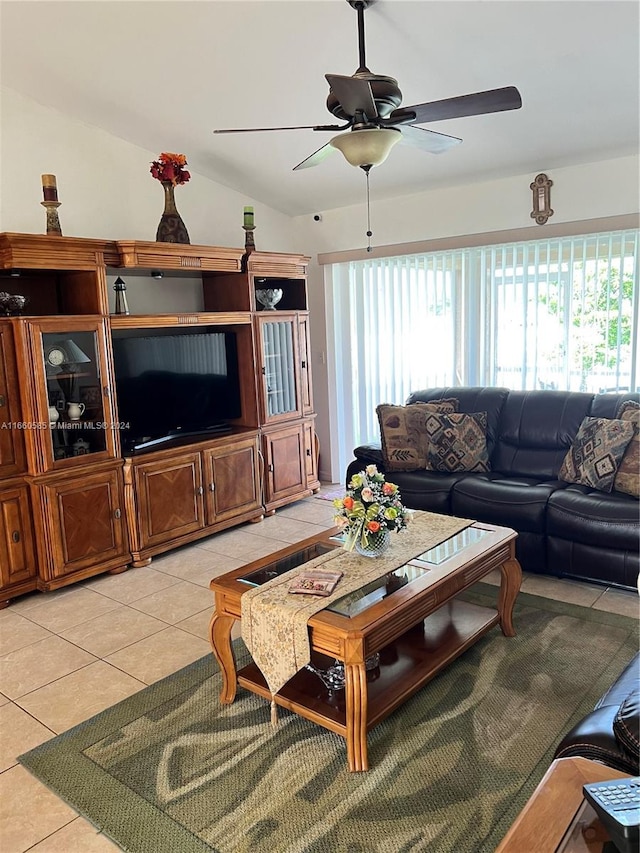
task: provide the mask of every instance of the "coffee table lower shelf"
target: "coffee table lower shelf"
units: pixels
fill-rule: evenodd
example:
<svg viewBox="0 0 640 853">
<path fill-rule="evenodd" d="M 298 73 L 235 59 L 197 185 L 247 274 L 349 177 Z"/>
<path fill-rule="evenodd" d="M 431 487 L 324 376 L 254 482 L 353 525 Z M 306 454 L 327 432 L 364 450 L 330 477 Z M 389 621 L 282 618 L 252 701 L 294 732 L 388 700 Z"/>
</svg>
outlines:
<svg viewBox="0 0 640 853">
<path fill-rule="evenodd" d="M 368 732 L 499 622 L 498 611 L 455 599 L 447 603 L 420 623 L 381 649 L 369 648 L 368 653 L 380 652 L 380 666 L 367 674 L 367 696 L 366 727 Z M 276 704 L 347 738 L 345 691 L 329 691 L 314 673 L 305 669 L 297 673 L 275 696 Z M 239 685 L 270 701 L 271 695 L 260 670 L 253 662 L 238 671 L 237 677 Z M 321 668 L 333 663 L 333 659 L 313 654 L 311 659 Z"/>
</svg>

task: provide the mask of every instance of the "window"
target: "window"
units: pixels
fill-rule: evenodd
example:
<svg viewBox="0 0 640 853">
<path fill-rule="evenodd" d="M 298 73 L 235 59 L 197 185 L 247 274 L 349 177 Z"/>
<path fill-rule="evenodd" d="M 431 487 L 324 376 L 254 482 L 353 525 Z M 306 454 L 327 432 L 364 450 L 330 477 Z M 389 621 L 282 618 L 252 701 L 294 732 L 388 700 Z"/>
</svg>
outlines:
<svg viewBox="0 0 640 853">
<path fill-rule="evenodd" d="M 515 389 L 553 389 L 595 392 L 637 389 L 640 383 L 638 267 L 638 231 L 620 232 L 526 242 L 338 264 L 332 268 L 331 286 L 333 305 L 340 465 L 343 470 L 354 446 L 376 439 L 379 434 L 375 408 L 379 403 L 403 403 L 411 391 L 435 386 L 460 385 L 501 385 Z"/>
</svg>

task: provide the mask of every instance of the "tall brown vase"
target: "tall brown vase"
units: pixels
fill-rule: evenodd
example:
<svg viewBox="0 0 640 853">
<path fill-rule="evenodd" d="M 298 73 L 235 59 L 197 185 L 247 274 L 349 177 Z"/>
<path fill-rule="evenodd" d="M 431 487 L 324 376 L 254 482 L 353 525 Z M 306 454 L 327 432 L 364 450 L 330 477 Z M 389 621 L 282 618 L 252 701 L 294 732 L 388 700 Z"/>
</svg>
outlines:
<svg viewBox="0 0 640 853">
<path fill-rule="evenodd" d="M 156 237 L 157 242 L 179 243 L 190 244 L 190 239 L 186 227 L 176 208 L 174 193 L 174 185 L 169 181 L 161 181 L 164 192 L 164 210 L 157 230 Z"/>
</svg>

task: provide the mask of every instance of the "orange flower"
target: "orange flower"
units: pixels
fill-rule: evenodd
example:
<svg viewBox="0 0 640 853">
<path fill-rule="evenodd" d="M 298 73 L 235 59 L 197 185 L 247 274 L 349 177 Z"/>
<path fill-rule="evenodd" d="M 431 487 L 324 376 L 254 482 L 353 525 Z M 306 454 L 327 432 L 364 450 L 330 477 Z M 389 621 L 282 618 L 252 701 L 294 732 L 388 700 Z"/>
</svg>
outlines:
<svg viewBox="0 0 640 853">
<path fill-rule="evenodd" d="M 343 504 L 345 508 L 345 509 L 350 510 L 352 509 L 354 505 L 354 501 L 352 497 L 346 496 L 343 500 Z"/>
<path fill-rule="evenodd" d="M 380 529 L 381 525 L 378 521 L 372 520 L 368 522 L 366 526 L 369 531 L 373 533 L 377 533 Z"/>
<path fill-rule="evenodd" d="M 165 162 L 173 162 L 174 165 L 179 166 L 183 166 L 187 163 L 185 155 L 181 154 L 174 153 L 168 152 L 160 153 L 159 160 Z"/>
</svg>

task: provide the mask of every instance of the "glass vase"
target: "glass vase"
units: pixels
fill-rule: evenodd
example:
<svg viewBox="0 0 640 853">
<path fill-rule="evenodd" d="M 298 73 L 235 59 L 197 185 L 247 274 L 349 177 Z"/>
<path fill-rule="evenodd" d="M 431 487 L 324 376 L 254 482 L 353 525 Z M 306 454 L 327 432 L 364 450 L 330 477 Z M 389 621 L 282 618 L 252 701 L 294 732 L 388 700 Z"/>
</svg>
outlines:
<svg viewBox="0 0 640 853">
<path fill-rule="evenodd" d="M 164 210 L 157 230 L 156 237 L 157 242 L 177 243 L 190 244 L 189 236 L 185 225 L 177 210 L 175 203 L 174 186 L 170 181 L 161 181 L 164 192 Z"/>
<path fill-rule="evenodd" d="M 362 544 L 360 536 L 355 540 L 355 550 L 362 556 L 374 558 L 381 556 L 388 548 L 390 544 L 390 531 L 387 529 L 383 529 L 375 533 L 368 533 L 366 536 L 366 544 Z"/>
</svg>

